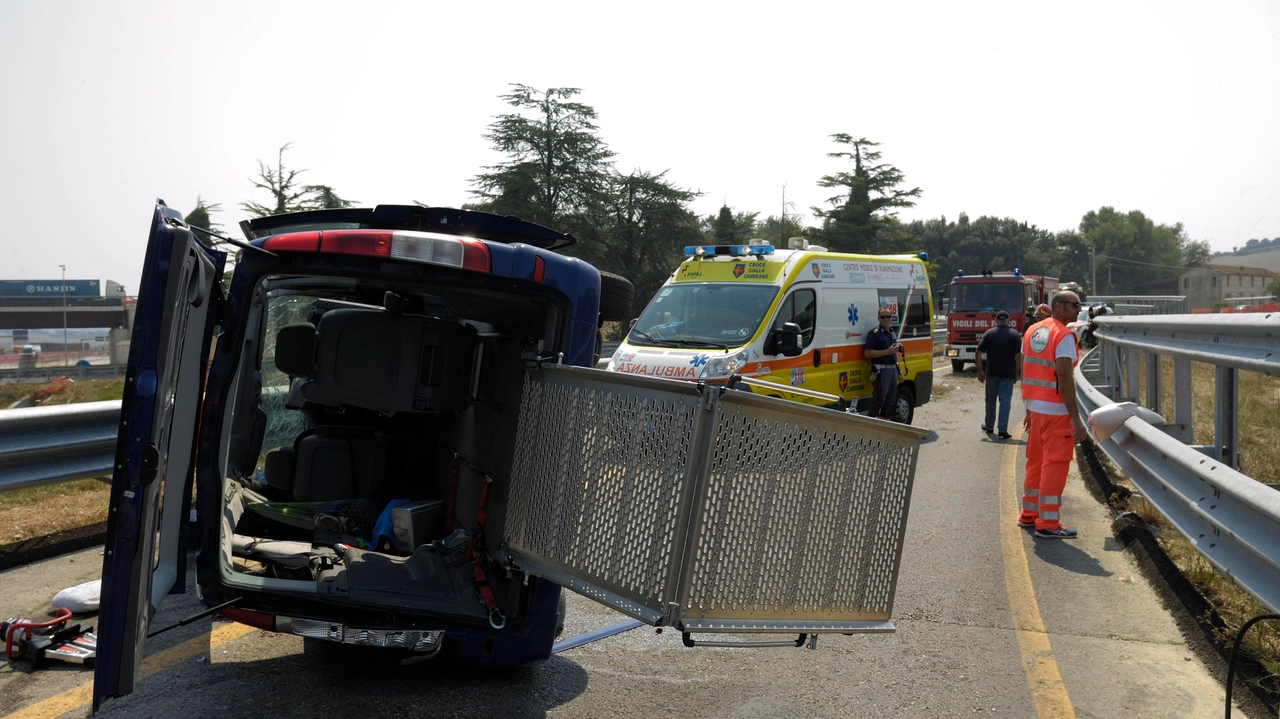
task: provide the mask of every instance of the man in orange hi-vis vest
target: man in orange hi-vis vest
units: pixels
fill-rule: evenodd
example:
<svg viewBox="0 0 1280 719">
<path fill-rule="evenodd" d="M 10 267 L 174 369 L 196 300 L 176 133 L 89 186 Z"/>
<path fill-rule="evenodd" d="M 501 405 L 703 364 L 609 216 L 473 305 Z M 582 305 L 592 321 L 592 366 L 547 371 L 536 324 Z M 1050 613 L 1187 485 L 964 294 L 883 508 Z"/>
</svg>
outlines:
<svg viewBox="0 0 1280 719">
<path fill-rule="evenodd" d="M 1077 531 L 1061 526 L 1059 514 L 1062 496 L 1076 441 L 1084 440 L 1088 433 L 1078 413 L 1073 373 L 1078 357 L 1075 335 L 1065 325 L 1075 319 L 1081 306 L 1078 296 L 1070 290 L 1056 293 L 1052 301 L 1050 317 L 1031 326 L 1023 336 L 1023 374 L 1022 395 L 1026 412 L 1023 425 L 1027 432 L 1025 477 L 1019 525 L 1027 528 L 1034 527 L 1036 538 L 1074 539 Z"/>
</svg>

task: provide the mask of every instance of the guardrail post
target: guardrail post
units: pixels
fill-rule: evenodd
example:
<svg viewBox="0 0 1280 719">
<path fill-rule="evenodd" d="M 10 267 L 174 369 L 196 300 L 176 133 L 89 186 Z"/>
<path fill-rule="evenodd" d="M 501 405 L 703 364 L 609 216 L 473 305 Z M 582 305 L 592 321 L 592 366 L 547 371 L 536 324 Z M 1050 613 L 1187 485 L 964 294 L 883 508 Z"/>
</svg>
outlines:
<svg viewBox="0 0 1280 719">
<path fill-rule="evenodd" d="M 1119 348 L 1115 345 L 1103 342 L 1102 346 L 1101 369 L 1104 385 L 1098 388 L 1104 395 L 1115 401 L 1120 394 L 1117 386 L 1119 382 Z"/>
<path fill-rule="evenodd" d="M 1144 353 L 1146 358 L 1146 389 L 1145 406 L 1158 413 L 1161 411 L 1161 356 L 1155 353 Z"/>
<path fill-rule="evenodd" d="M 1122 396 L 1124 400 L 1138 402 L 1140 390 L 1140 360 L 1141 352 L 1127 347 L 1122 349 L 1122 362 L 1124 371 L 1123 390 Z"/>
<path fill-rule="evenodd" d="M 1177 429 L 1170 433 L 1185 444 L 1191 444 L 1194 438 L 1192 412 L 1192 383 L 1191 364 L 1190 360 L 1181 358 L 1173 358 L 1173 390 L 1174 412 L 1173 423 Z"/>
<path fill-rule="evenodd" d="M 1215 375 L 1215 442 L 1217 459 L 1235 469 L 1239 469 L 1239 459 L 1237 449 L 1238 427 L 1238 369 L 1217 365 Z"/>
</svg>

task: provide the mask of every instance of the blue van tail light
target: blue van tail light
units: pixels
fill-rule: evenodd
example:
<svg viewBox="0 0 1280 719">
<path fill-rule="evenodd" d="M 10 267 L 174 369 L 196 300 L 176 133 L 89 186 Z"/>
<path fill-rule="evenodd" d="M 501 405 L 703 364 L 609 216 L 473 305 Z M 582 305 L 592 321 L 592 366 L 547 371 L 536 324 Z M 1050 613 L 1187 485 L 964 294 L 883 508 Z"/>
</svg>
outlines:
<svg viewBox="0 0 1280 719">
<path fill-rule="evenodd" d="M 545 261 L 540 257 L 535 257 L 534 277 L 534 281 L 538 283 L 542 283 L 544 278 L 545 270 Z"/>
<path fill-rule="evenodd" d="M 381 257 L 406 260 L 459 268 L 488 274 L 491 270 L 491 260 L 488 247 L 480 240 L 427 232 L 372 230 L 328 230 L 323 231 L 287 233 L 270 237 L 264 242 L 263 247 L 274 252 L 314 252 Z"/>
</svg>

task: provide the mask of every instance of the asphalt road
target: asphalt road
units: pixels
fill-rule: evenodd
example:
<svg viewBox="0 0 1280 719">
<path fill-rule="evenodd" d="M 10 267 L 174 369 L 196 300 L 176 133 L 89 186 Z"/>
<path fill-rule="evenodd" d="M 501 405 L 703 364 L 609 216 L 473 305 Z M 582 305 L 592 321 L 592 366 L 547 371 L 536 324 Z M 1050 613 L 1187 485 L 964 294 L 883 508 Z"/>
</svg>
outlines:
<svg viewBox="0 0 1280 719">
<path fill-rule="evenodd" d="M 981 393 L 972 371 L 953 376 L 948 366 L 936 379 L 959 387 L 916 412 L 916 424 L 933 430 L 922 447 L 894 610 L 894 635 L 822 636 L 816 649 L 685 649 L 677 634 L 643 628 L 577 648 L 529 668 L 482 672 L 437 662 L 387 668 L 341 651 L 322 651 L 294 636 L 269 634 L 231 623 L 204 621 L 162 635 L 149 644 L 143 679 L 132 696 L 105 704 L 101 717 L 259 717 L 286 719 L 313 716 L 694 717 L 1118 717 L 1221 717 L 1224 691 L 1191 652 L 1130 558 L 1110 534 L 1111 512 L 1092 500 L 1074 471 L 1064 495 L 1063 520 L 1081 532 L 1077 541 L 1037 540 L 1014 524 L 1021 467 L 1020 440 L 1002 441 L 981 433 Z M 20 719 L 87 716 L 91 672 L 66 665 L 32 672 L 21 663 L 0 667 L 0 710 Z M 0 615 L 42 615 L 54 591 L 98 575 L 101 550 L 88 551 L 0 574 Z M 567 636 L 612 624 L 623 617 L 590 600 L 570 594 Z M 171 597 L 153 625 L 162 627 L 198 610 L 193 594 Z"/>
</svg>

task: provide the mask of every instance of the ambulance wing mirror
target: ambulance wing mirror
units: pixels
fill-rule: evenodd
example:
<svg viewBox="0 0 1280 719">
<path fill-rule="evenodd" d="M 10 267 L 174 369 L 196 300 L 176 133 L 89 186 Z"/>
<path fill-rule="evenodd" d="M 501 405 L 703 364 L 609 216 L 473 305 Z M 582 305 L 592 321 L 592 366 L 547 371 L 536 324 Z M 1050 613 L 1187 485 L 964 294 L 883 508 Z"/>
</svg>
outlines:
<svg viewBox="0 0 1280 719">
<path fill-rule="evenodd" d="M 796 322 L 786 322 L 779 328 L 773 329 L 775 344 L 780 354 L 789 357 L 794 357 L 800 355 L 802 350 L 800 342 L 801 328 Z"/>
</svg>

